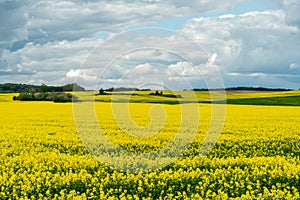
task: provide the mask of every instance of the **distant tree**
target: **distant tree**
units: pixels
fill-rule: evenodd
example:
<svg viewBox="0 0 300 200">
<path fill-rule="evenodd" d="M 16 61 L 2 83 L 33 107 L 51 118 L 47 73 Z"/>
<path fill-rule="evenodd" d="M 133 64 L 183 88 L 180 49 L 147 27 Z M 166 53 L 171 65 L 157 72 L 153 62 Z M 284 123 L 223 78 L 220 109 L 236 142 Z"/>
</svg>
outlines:
<svg viewBox="0 0 300 200">
<path fill-rule="evenodd" d="M 148 95 L 162 96 L 163 96 L 163 92 L 162 91 L 158 92 L 160 91 L 156 91 L 154 92 L 156 93 L 152 92 Z"/>
<path fill-rule="evenodd" d="M 104 90 L 107 91 L 112 92 L 116 89 L 112 87 L 110 88 Z"/>
<path fill-rule="evenodd" d="M 39 92 L 44 93 L 44 92 L 48 92 L 48 86 L 46 84 L 42 84 L 40 87 Z"/>
<path fill-rule="evenodd" d="M 33 94 L 27 93 L 20 93 L 22 94 L 18 94 L 20 95 L 16 97 L 15 100 L 27 101 L 31 101 L 34 100 L 34 96 L 31 95 Z"/>
<path fill-rule="evenodd" d="M 45 101 L 64 102 L 74 102 L 78 101 L 78 97 L 74 95 L 68 93 L 58 92 L 45 92 L 43 93 L 38 93 L 33 96 L 29 93 L 22 93 L 18 95 L 20 96 L 15 96 L 14 95 L 13 100 L 28 101 Z"/>
<path fill-rule="evenodd" d="M 38 93 L 34 95 L 34 100 L 38 101 L 42 101 L 46 100 L 50 93 L 46 92 L 40 92 L 42 93 Z"/>
<path fill-rule="evenodd" d="M 34 94 L 39 90 L 35 87 L 28 87 L 30 88 L 26 88 L 26 93 L 30 93 L 33 98 L 34 96 Z"/>
<path fill-rule="evenodd" d="M 100 96 L 101 95 L 104 95 L 105 93 L 104 89 L 102 87 L 99 91 Z"/>
<path fill-rule="evenodd" d="M 56 102 L 61 102 L 59 103 L 67 102 L 71 102 L 72 100 L 73 99 L 69 97 L 65 94 L 57 94 L 59 95 L 55 95 L 53 98 L 53 101 Z"/>
<path fill-rule="evenodd" d="M 63 91 L 73 91 L 73 86 L 75 85 L 71 84 L 66 84 L 68 85 L 63 86 Z"/>
<path fill-rule="evenodd" d="M 75 83 L 71 83 L 73 84 L 68 84 L 64 86 L 63 87 L 63 91 L 85 91 L 85 89 L 77 84 Z"/>
</svg>

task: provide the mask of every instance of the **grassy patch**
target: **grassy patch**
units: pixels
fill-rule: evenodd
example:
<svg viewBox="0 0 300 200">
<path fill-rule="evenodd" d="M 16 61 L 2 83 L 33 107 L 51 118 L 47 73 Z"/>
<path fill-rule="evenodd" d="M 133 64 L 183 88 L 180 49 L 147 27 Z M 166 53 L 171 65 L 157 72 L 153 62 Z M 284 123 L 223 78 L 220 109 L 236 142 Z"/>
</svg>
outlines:
<svg viewBox="0 0 300 200">
<path fill-rule="evenodd" d="M 283 97 L 270 97 L 252 98 L 247 98 L 241 99 L 243 98 L 237 99 L 227 99 L 227 104 L 231 104 L 248 105 L 260 105 L 287 106 L 300 106 L 300 96 L 285 96 Z"/>
</svg>

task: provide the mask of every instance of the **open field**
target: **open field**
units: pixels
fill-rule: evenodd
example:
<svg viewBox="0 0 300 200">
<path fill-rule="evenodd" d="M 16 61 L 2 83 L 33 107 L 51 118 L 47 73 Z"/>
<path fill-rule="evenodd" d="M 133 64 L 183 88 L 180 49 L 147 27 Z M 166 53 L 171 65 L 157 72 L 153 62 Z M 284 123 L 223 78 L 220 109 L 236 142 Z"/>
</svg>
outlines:
<svg viewBox="0 0 300 200">
<path fill-rule="evenodd" d="M 200 123 L 195 140 L 192 144 L 176 162 L 162 169 L 144 174 L 134 174 L 118 171 L 105 165 L 89 154 L 79 137 L 73 120 L 72 103 L 32 102 L 15 102 L 11 101 L 12 94 L 0 94 L 0 143 L 0 199 L 17 199 L 21 197 L 31 199 L 144 199 L 226 199 L 231 198 L 254 199 L 300 199 L 300 107 L 294 106 L 267 106 L 227 105 L 226 119 L 222 133 L 217 143 L 207 157 L 200 158 L 199 154 L 204 137 L 208 129 L 211 116 L 211 104 L 199 104 L 200 114 Z M 118 146 L 132 152 L 149 152 L 162 148 L 172 140 L 179 126 L 181 113 L 179 104 L 174 105 L 160 104 L 160 109 L 163 108 L 168 115 L 166 122 L 161 132 L 149 138 L 141 139 L 126 135 L 119 129 L 112 116 L 110 103 L 99 102 L 95 103 L 97 116 L 100 124 L 108 138 Z M 142 103 L 145 99 L 139 103 L 130 103 L 131 116 L 135 123 L 144 126 L 150 124 L 149 110 L 153 104 Z M 272 97 L 296 96 L 300 94 L 296 91 L 283 93 L 259 93 L 265 97 Z M 236 94 L 228 94 L 228 98 L 240 99 L 244 97 L 257 98 L 257 94 Z M 196 93 L 203 99 L 208 98 L 207 93 Z M 131 98 L 142 98 L 138 95 Z"/>
<path fill-rule="evenodd" d="M 168 91 L 164 91 L 164 94 L 174 94 L 183 96 L 179 99 L 166 97 L 158 96 L 152 96 L 148 95 L 150 91 L 141 91 L 137 92 L 134 92 L 130 98 L 130 102 L 143 103 L 163 103 L 167 104 L 190 103 L 211 103 L 212 101 L 216 103 L 224 103 L 225 98 L 228 104 L 249 105 L 272 105 L 295 106 L 300 106 L 300 91 L 274 92 L 247 92 L 227 91 L 226 94 L 220 92 L 214 91 L 209 92 L 205 91 L 199 91 L 195 92 L 187 91 L 175 91 L 175 93 Z M 128 92 L 116 92 L 112 94 L 114 95 L 113 99 L 120 102 L 124 101 L 127 102 L 128 96 L 132 94 Z M 95 97 L 95 101 L 104 102 L 111 102 L 111 95 L 100 95 Z M 93 93 L 86 93 L 86 95 L 93 95 Z M 195 93 L 196 98 L 192 97 Z"/>
<path fill-rule="evenodd" d="M 228 91 L 225 93 L 214 91 L 209 92 L 205 91 L 199 91 L 195 92 L 187 91 L 163 91 L 164 96 L 149 95 L 150 91 L 126 92 L 116 92 L 112 93 L 108 92 L 107 95 L 94 95 L 99 92 L 74 92 L 75 95 L 80 96 L 80 100 L 84 101 L 88 100 L 92 100 L 98 102 L 112 102 L 112 98 L 114 102 L 122 102 L 143 103 L 157 103 L 168 104 L 191 103 L 209 103 L 213 102 L 218 103 L 224 103 L 225 98 L 227 104 L 248 105 L 271 105 L 294 106 L 300 106 L 300 90 L 294 90 L 296 91 L 276 92 L 258 92 L 251 91 L 249 92 L 245 91 L 241 92 L 235 91 Z M 12 97 L 19 94 L 11 94 L 0 94 L 0 101 L 6 101 L 4 102 L 12 101 Z M 182 98 L 167 97 L 169 95 L 180 95 Z"/>
<path fill-rule="evenodd" d="M 215 91 L 208 92 L 206 91 L 200 91 L 194 92 L 196 98 L 192 98 L 193 92 L 189 91 L 176 91 L 175 94 L 183 97 L 179 99 L 157 96 L 149 96 L 149 91 L 145 92 L 134 92 L 130 99 L 131 102 L 154 103 L 179 104 L 177 103 L 195 103 L 196 101 L 199 103 L 211 103 L 211 101 L 218 103 L 223 103 L 225 98 L 228 104 L 249 105 L 272 105 L 295 106 L 300 106 L 300 91 L 274 92 L 254 92 L 252 91 L 248 93 L 244 92 L 239 93 L 235 91 L 231 92 L 226 92 L 226 94 Z M 115 92 L 114 95 L 114 100 L 119 101 L 126 101 L 128 97 L 126 94 L 131 94 L 124 92 Z M 109 102 L 111 99 L 110 95 L 100 95 L 95 97 L 95 100 L 101 102 Z M 164 91 L 164 94 L 173 94 L 173 92 L 168 91 Z"/>
</svg>

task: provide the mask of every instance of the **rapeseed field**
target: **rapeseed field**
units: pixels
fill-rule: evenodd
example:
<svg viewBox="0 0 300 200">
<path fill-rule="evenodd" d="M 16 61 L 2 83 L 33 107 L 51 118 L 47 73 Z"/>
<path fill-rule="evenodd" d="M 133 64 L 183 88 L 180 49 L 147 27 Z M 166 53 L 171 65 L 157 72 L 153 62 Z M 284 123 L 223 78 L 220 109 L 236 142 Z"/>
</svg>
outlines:
<svg viewBox="0 0 300 200">
<path fill-rule="evenodd" d="M 210 104 L 195 104 L 199 109 L 199 124 L 192 142 L 174 162 L 162 168 L 146 173 L 132 173 L 109 166 L 90 153 L 91 149 L 86 147 L 76 127 L 73 116 L 72 103 L 34 102 L 27 102 L 11 101 L 10 95 L 1 95 L 0 100 L 0 199 L 300 199 L 300 107 L 294 106 L 263 106 L 241 105 L 227 105 L 223 129 L 217 142 L 206 156 L 201 156 L 202 145 L 210 125 L 212 114 L 212 108 Z M 147 130 L 152 130 L 155 135 L 148 134 L 147 131 L 135 131 L 125 122 L 121 128 L 115 121 L 111 102 L 95 102 L 95 110 L 99 125 L 108 139 L 121 149 L 135 153 L 149 153 L 163 148 L 173 140 L 180 126 L 182 111 L 179 104 L 170 105 L 166 104 L 129 103 L 131 121 L 142 128 L 149 126 Z M 155 118 L 162 118 L 165 124 L 155 123 Z M 136 163 L 133 158 L 129 158 L 128 163 Z M 141 133 L 146 137 L 137 137 Z M 108 149 L 108 153 L 117 153 Z M 126 132 L 135 133 L 129 136 Z M 180 142 L 175 143 L 180 146 Z"/>
</svg>

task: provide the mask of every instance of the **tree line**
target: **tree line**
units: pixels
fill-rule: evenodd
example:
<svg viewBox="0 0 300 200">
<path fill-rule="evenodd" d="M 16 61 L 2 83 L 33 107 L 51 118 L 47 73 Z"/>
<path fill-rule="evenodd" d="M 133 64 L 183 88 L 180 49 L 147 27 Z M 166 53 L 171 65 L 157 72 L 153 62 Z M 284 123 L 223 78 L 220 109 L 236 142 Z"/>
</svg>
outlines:
<svg viewBox="0 0 300 200">
<path fill-rule="evenodd" d="M 79 91 L 85 91 L 85 89 L 77 84 L 76 83 L 68 84 L 67 84 L 63 86 L 48 86 L 44 84 L 40 85 L 19 84 L 15 83 L 6 83 L 4 84 L 0 84 L 0 93 L 27 93 L 46 92 L 60 92 Z"/>
<path fill-rule="evenodd" d="M 254 91 L 267 91 L 265 92 L 271 91 L 275 92 L 286 91 L 291 91 L 291 89 L 277 88 L 273 88 L 257 87 L 229 87 L 224 89 L 222 88 L 213 89 L 201 88 L 195 88 L 191 90 L 196 91 L 215 91 L 219 90 L 234 91 L 247 91 L 245 90 Z"/>
</svg>

